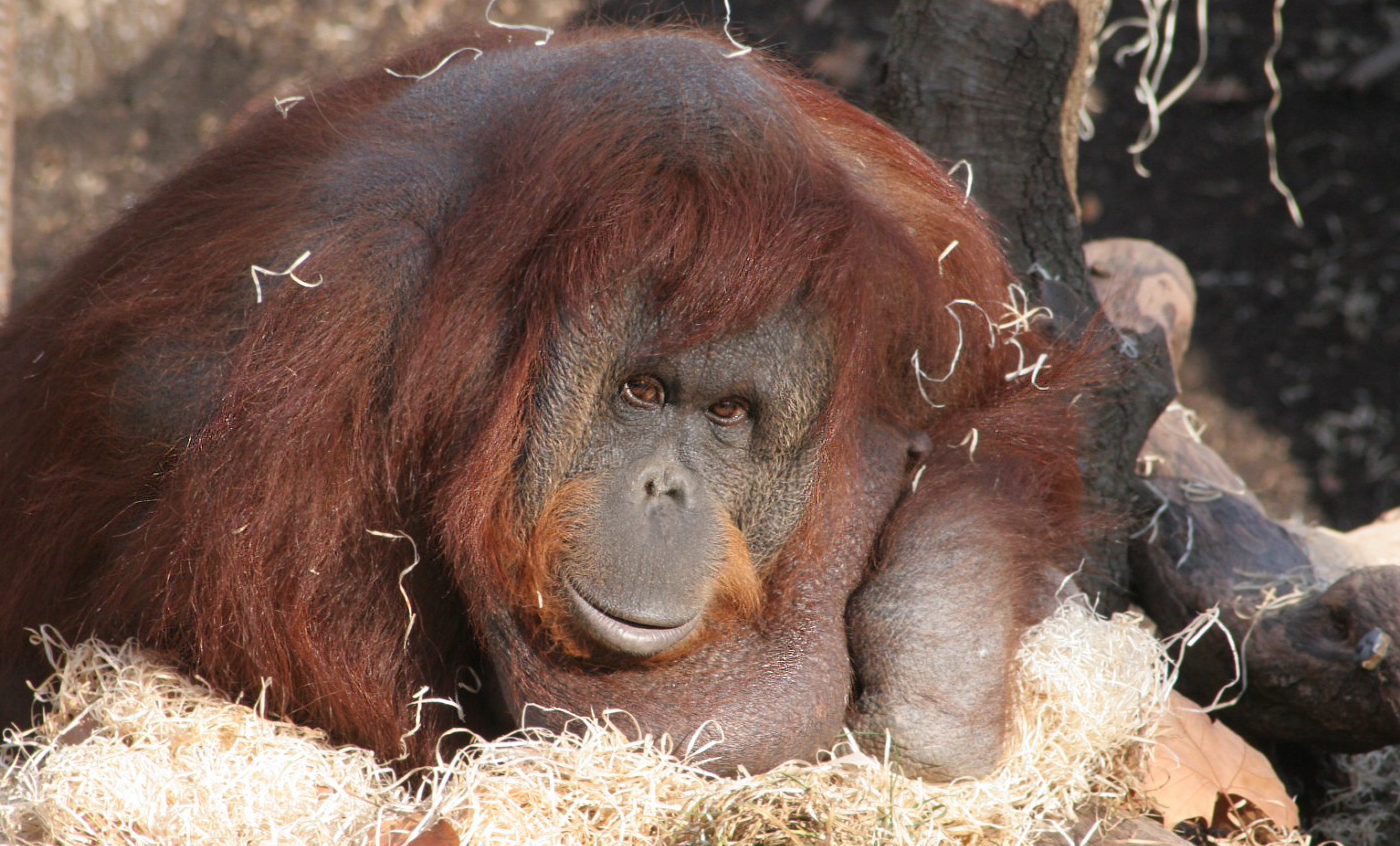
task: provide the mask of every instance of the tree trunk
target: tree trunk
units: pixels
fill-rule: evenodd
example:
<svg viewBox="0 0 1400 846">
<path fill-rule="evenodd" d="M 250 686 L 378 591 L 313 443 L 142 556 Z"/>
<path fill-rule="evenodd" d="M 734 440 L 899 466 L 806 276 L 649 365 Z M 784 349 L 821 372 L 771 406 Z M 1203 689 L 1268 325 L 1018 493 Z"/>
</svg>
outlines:
<svg viewBox="0 0 1400 846">
<path fill-rule="evenodd" d="M 892 22 L 887 61 L 888 73 L 876 105 L 886 118 L 920 144 L 950 162 L 965 160 L 972 166 L 975 198 L 1001 224 L 1012 265 L 1023 271 L 1037 265 L 1051 276 L 1061 277 L 1070 291 L 1092 304 L 1086 282 L 1075 196 L 1077 157 L 1077 116 L 1084 97 L 1089 45 L 1106 9 L 1107 0 L 968 0 L 961 2 L 902 0 Z"/>
<path fill-rule="evenodd" d="M 973 197 L 1000 225 L 1008 255 L 1029 290 L 1055 313 L 1055 330 L 1077 336 L 1093 325 L 1097 337 L 1087 341 L 1111 347 L 1119 369 L 1089 409 L 1081 460 L 1092 502 L 1110 512 L 1122 513 L 1134 499 L 1131 478 L 1136 457 L 1150 426 L 1175 393 L 1162 334 L 1111 336 L 1090 321 L 1098 305 L 1085 268 L 1076 199 L 1077 124 L 1086 89 L 1089 50 L 1107 7 L 1107 0 L 902 0 L 893 20 L 887 58 L 887 78 L 877 100 L 877 110 L 896 127 L 948 163 L 968 162 Z M 1128 578 L 1125 536 L 1112 532 L 1094 545 L 1079 583 L 1099 600 L 1102 611 L 1116 610 L 1126 605 Z"/>
</svg>

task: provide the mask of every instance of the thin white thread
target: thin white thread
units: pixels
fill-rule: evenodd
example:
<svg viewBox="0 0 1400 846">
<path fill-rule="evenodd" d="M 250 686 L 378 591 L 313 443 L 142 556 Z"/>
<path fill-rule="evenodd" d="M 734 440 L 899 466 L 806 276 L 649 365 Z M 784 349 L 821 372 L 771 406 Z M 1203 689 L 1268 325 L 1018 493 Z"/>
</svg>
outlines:
<svg viewBox="0 0 1400 846">
<path fill-rule="evenodd" d="M 911 357 L 911 364 L 914 370 L 916 382 L 916 386 L 922 398 L 931 408 L 938 409 L 945 408 L 945 405 L 933 401 L 924 386 L 924 380 L 937 381 L 923 372 L 919 362 L 920 350 L 916 348 Z"/>
<path fill-rule="evenodd" d="M 471 685 L 464 682 L 457 682 L 458 689 L 463 690 L 470 694 L 479 694 L 483 688 L 483 682 L 480 676 L 474 668 L 470 666 L 465 666 L 464 668 L 471 678 Z"/>
<path fill-rule="evenodd" d="M 1031 306 L 1029 294 L 1019 283 L 1013 282 L 1008 285 L 1008 302 L 1002 304 L 1007 310 L 1004 316 L 1004 322 L 996 324 L 998 330 L 1008 331 L 1015 335 L 1030 331 L 1032 325 L 1036 319 L 1053 320 L 1053 310 L 1043 305 Z"/>
<path fill-rule="evenodd" d="M 1026 365 L 1026 351 L 1018 339 L 1013 337 L 1008 339 L 1008 343 L 1015 347 L 1018 353 L 1018 364 L 1016 368 L 1005 375 L 1005 380 L 1009 381 L 1029 375 L 1031 384 L 1039 390 L 1046 390 L 1049 388 L 1038 383 L 1037 378 L 1043 369 L 1048 369 L 1047 359 L 1049 354 L 1043 352 L 1030 364 Z"/>
<path fill-rule="evenodd" d="M 946 407 L 932 401 L 923 385 L 924 381 L 945 383 L 952 377 L 960 360 L 964 343 L 964 328 L 960 318 L 952 307 L 956 305 L 967 305 L 976 308 L 987 322 L 989 334 L 989 348 L 995 348 L 997 340 L 996 332 L 999 327 L 979 304 L 972 300 L 964 298 L 957 298 L 945 305 L 945 309 L 955 321 L 958 331 L 958 340 L 946 374 L 941 377 L 933 377 L 922 370 L 920 360 L 920 352 L 917 348 L 911 357 L 911 361 L 916 377 L 916 383 L 923 398 L 931 407 L 940 408 Z"/>
<path fill-rule="evenodd" d="M 703 754 L 725 742 L 726 738 L 722 725 L 714 719 L 710 719 L 701 723 L 687 738 L 681 760 L 688 762 L 696 761 Z M 708 730 L 713 730 L 716 736 L 708 740 L 702 740 L 702 734 Z"/>
<path fill-rule="evenodd" d="M 288 277 L 301 286 L 307 288 L 316 288 L 324 282 L 324 278 L 320 274 L 315 282 L 308 282 L 298 277 L 294 271 L 311 256 L 310 250 L 304 252 L 290 265 L 284 271 L 275 271 L 256 265 L 251 266 L 250 270 L 256 294 L 256 302 L 260 304 L 264 301 L 261 283 L 262 276 L 284 276 Z"/>
<path fill-rule="evenodd" d="M 408 613 L 408 624 L 405 630 L 402 644 L 404 651 L 408 652 L 409 639 L 417 618 L 411 600 L 405 587 L 405 579 L 419 564 L 421 559 L 416 543 L 412 537 L 405 532 L 386 532 L 377 530 L 367 529 L 367 533 L 374 536 L 394 540 L 404 539 L 409 541 L 413 554 L 413 561 L 409 566 L 401 570 L 398 576 L 398 589 L 405 603 Z"/>
<path fill-rule="evenodd" d="M 400 735 L 400 756 L 398 760 L 403 760 L 409 753 L 407 741 L 422 729 L 422 715 L 425 705 L 432 704 L 446 705 L 454 710 L 459 721 L 465 720 L 465 713 L 460 704 L 454 700 L 438 697 L 432 697 L 427 695 L 430 691 L 430 686 L 424 685 L 417 690 L 410 698 L 410 703 L 414 717 L 413 725 L 406 731 Z M 397 539 L 398 535 L 379 533 L 370 533 Z"/>
<path fill-rule="evenodd" d="M 965 187 L 964 206 L 969 202 L 972 193 L 974 180 L 974 174 L 973 167 L 970 161 L 966 159 L 961 159 L 952 165 L 948 171 L 950 178 L 961 168 L 967 170 L 967 179 Z"/>
<path fill-rule="evenodd" d="M 736 58 L 747 54 L 752 51 L 752 47 L 742 44 L 735 39 L 731 33 L 730 28 L 732 14 L 729 0 L 724 0 L 725 15 L 723 25 L 723 33 L 726 38 L 736 49 L 725 54 L 725 58 Z"/>
<path fill-rule="evenodd" d="M 489 0 L 484 13 L 485 19 L 488 24 L 494 27 L 509 30 L 516 30 L 537 32 L 542 34 L 542 38 L 534 42 L 535 46 L 545 46 L 555 32 L 552 28 L 544 26 L 525 24 L 510 24 L 494 20 L 491 16 L 492 10 L 496 4 L 497 0 Z"/>
<path fill-rule="evenodd" d="M 1134 92 L 1136 99 L 1147 108 L 1147 119 L 1137 139 L 1128 149 L 1133 159 L 1134 168 L 1142 177 L 1150 176 L 1150 171 L 1142 164 L 1141 155 L 1155 140 L 1160 132 L 1162 115 L 1193 85 L 1203 71 L 1207 54 L 1207 20 L 1208 0 L 1196 0 L 1198 43 L 1197 59 L 1184 77 L 1163 96 L 1158 95 L 1173 51 L 1180 0 L 1141 0 L 1143 16 L 1120 19 L 1106 26 L 1097 38 L 1097 45 L 1104 44 L 1119 32 L 1130 27 L 1140 27 L 1143 33 L 1133 42 L 1115 52 L 1115 62 L 1122 67 L 1130 56 L 1142 56 Z"/>
<path fill-rule="evenodd" d="M 995 320 L 975 301 L 964 298 L 954 299 L 945 306 L 945 310 L 954 320 L 957 327 L 957 342 L 947 372 L 941 377 L 932 376 L 922 369 L 919 348 L 910 357 L 920 395 L 931 408 L 939 409 L 947 406 L 933 401 L 925 387 L 925 382 L 945 383 L 952 378 L 961 359 L 965 340 L 964 326 L 953 306 L 964 305 L 975 307 L 986 320 L 989 334 L 989 348 L 995 349 L 999 335 L 1007 335 L 1006 341 L 1017 348 L 1018 363 L 1015 369 L 1003 375 L 1007 382 L 1028 375 L 1033 386 L 1040 390 L 1048 390 L 1038 380 L 1042 371 L 1049 368 L 1048 353 L 1041 352 L 1036 359 L 1028 364 L 1026 350 L 1016 336 L 1029 332 L 1036 321 L 1053 319 L 1053 312 L 1047 307 L 1040 305 L 1032 306 L 1029 295 L 1019 283 L 1013 282 L 1007 285 L 1008 301 L 1001 304 L 1005 310 L 1000 321 Z M 1045 271 L 1037 265 L 1031 268 L 1044 275 Z M 944 251 L 944 256 L 956 245 L 956 241 Z"/>
<path fill-rule="evenodd" d="M 455 50 L 443 57 L 439 62 L 426 72 L 419 74 L 402 73 L 386 67 L 385 71 L 392 76 L 399 78 L 411 79 L 421 81 L 435 74 L 452 59 L 463 52 L 470 51 L 474 52 L 473 62 L 484 54 L 481 49 L 473 47 L 463 47 Z"/>
<path fill-rule="evenodd" d="M 940 253 L 937 259 L 937 263 L 940 274 L 942 273 L 944 260 L 950 255 L 959 244 L 960 242 L 955 239 Z"/>
<path fill-rule="evenodd" d="M 970 463 L 975 463 L 975 453 L 978 446 L 980 434 L 978 428 L 972 427 L 960 442 L 952 446 L 956 448 L 964 446 L 968 446 L 968 457 Z"/>
<path fill-rule="evenodd" d="M 927 469 L 927 465 L 925 464 L 919 467 L 911 482 L 911 493 L 917 492 L 920 481 L 922 476 Z"/>
<path fill-rule="evenodd" d="M 306 99 L 305 96 L 297 95 L 284 97 L 274 97 L 274 106 L 284 119 L 287 117 L 291 109 L 297 104 Z"/>
<path fill-rule="evenodd" d="M 1160 501 L 1160 505 L 1151 517 L 1146 525 L 1128 536 L 1133 539 L 1147 535 L 1147 543 L 1155 543 L 1158 535 L 1159 521 L 1162 515 L 1168 510 L 1172 503 L 1169 497 L 1162 493 L 1156 486 L 1149 482 L 1144 482 L 1145 487 L 1153 493 Z"/>
<path fill-rule="evenodd" d="M 1264 116 L 1264 129 L 1267 150 L 1270 182 L 1285 200 L 1291 219 L 1296 227 L 1302 228 L 1304 224 L 1300 207 L 1291 189 L 1283 182 L 1278 165 L 1277 140 L 1274 128 L 1274 117 L 1281 104 L 1282 97 L 1281 86 L 1275 71 L 1274 60 L 1282 45 L 1282 11 L 1286 0 L 1275 0 L 1272 12 L 1273 40 L 1264 60 L 1264 72 L 1270 86 L 1271 98 Z"/>
<path fill-rule="evenodd" d="M 1175 569 L 1180 570 L 1186 562 L 1194 548 L 1194 521 L 1191 515 L 1186 513 L 1187 533 L 1187 537 L 1185 547 L 1181 555 L 1177 560 L 1175 564 Z"/>
<path fill-rule="evenodd" d="M 1217 692 L 1210 705 L 1201 707 L 1204 713 L 1209 713 L 1232 706 L 1240 700 L 1248 686 L 1247 662 L 1244 658 L 1243 651 L 1254 627 L 1247 631 L 1244 639 L 1237 645 L 1231 631 L 1220 619 L 1220 609 L 1218 604 L 1201 613 L 1180 632 L 1163 639 L 1164 648 L 1179 646 L 1174 664 L 1178 669 L 1184 658 L 1185 649 L 1196 645 L 1211 628 L 1219 628 L 1228 644 L 1234 668 L 1234 679 L 1222 686 Z M 1241 691 L 1232 699 L 1225 702 L 1220 701 L 1226 691 L 1238 684 Z"/>
</svg>

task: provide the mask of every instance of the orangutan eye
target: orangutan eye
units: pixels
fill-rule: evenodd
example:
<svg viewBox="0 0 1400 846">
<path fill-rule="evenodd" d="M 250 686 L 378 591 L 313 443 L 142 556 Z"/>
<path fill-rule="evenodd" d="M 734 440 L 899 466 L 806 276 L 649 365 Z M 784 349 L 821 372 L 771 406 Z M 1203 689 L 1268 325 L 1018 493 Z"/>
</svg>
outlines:
<svg viewBox="0 0 1400 846">
<path fill-rule="evenodd" d="M 655 378 L 647 376 L 633 376 L 624 381 L 620 389 L 620 394 L 625 401 L 636 407 L 644 409 L 656 409 L 661 407 L 665 400 L 665 391 L 662 385 Z"/>
<path fill-rule="evenodd" d="M 737 425 L 749 417 L 749 410 L 747 404 L 742 399 L 730 398 L 716 402 L 707 409 L 707 415 L 714 422 L 720 425 L 729 426 Z"/>
</svg>

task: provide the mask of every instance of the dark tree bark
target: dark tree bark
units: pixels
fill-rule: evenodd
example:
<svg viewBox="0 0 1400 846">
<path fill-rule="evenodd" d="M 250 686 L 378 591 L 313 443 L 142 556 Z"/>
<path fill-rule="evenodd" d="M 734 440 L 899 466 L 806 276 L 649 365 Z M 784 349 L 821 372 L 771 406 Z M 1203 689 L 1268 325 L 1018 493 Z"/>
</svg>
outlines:
<svg viewBox="0 0 1400 846">
<path fill-rule="evenodd" d="M 1197 702 L 1238 699 L 1238 703 L 1219 712 L 1219 717 L 1253 742 L 1300 744 L 1336 752 L 1360 752 L 1400 742 L 1400 669 L 1392 634 L 1400 631 L 1400 567 L 1387 565 L 1396 537 L 1385 535 L 1387 550 L 1373 549 L 1345 535 L 1274 522 L 1224 461 L 1196 438 L 1184 409 L 1172 408 L 1152 428 L 1144 454 L 1150 458 L 1144 481 L 1160 504 L 1147 529 L 1132 541 L 1129 554 L 1137 595 L 1164 635 L 1183 631 L 1201 614 L 1217 608 L 1220 627 L 1207 631 L 1183 656 L 1177 688 Z M 1399 524 L 1393 521 L 1359 531 L 1372 534 Z"/>
<path fill-rule="evenodd" d="M 1092 304 L 1081 251 L 1081 235 L 1075 202 L 1075 172 L 1077 164 L 1077 114 L 1083 99 L 1088 43 L 1107 4 L 1104 0 L 969 0 L 962 2 L 903 0 L 893 20 L 887 54 L 887 77 L 876 106 L 897 128 L 950 163 L 964 159 L 973 167 L 975 199 L 1001 224 L 1012 264 L 1022 270 L 1038 265 L 1052 276 L 1062 277 L 1069 292 Z"/>
<path fill-rule="evenodd" d="M 1077 120 L 1084 96 L 1089 48 L 1107 5 L 1105 0 L 902 0 L 893 22 L 887 58 L 888 75 L 876 107 L 895 126 L 949 164 L 963 159 L 970 165 L 974 199 L 999 223 L 1013 266 L 1024 275 L 1025 286 L 1054 311 L 1057 331 L 1073 334 L 1105 329 L 1090 323 L 1098 304 L 1086 271 L 1076 204 Z M 1119 367 L 1090 408 L 1082 461 L 1091 498 L 1106 510 L 1122 513 L 1125 503 L 1134 502 L 1131 471 L 1148 429 L 1175 392 L 1161 334 L 1139 337 L 1123 330 L 1121 341 L 1105 333 L 1102 342 L 1111 347 Z M 1129 592 L 1124 534 L 1109 533 L 1091 549 L 1080 583 L 1108 611 L 1124 607 Z"/>
</svg>

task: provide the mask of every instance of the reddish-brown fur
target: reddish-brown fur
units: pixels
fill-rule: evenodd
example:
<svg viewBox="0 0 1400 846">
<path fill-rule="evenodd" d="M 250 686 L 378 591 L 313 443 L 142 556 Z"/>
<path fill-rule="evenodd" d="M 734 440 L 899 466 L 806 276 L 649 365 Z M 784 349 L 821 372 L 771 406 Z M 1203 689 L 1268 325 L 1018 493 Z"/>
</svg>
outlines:
<svg viewBox="0 0 1400 846">
<path fill-rule="evenodd" d="M 866 499 L 860 435 L 874 421 L 932 437 L 933 451 L 921 485 L 1014 490 L 1014 497 L 964 496 L 967 513 L 1023 509 L 994 523 L 1028 528 L 992 540 L 1009 560 L 1033 560 L 1072 543 L 1079 499 L 1071 406 L 1084 375 L 1062 349 L 1035 385 L 1004 378 L 1018 363 L 1014 349 L 987 346 L 985 324 L 970 308 L 953 378 L 926 385 L 936 409 L 920 396 L 908 359 L 917 348 L 926 371 L 942 374 L 958 346 L 958 327 L 944 306 L 956 298 L 974 300 L 995 317 L 1012 278 L 990 229 L 958 185 L 899 134 L 774 61 L 722 58 L 723 43 L 677 34 L 696 53 L 744 65 L 764 95 L 747 99 L 721 91 L 738 132 L 747 133 L 735 150 L 696 149 L 690 171 L 669 171 L 644 136 L 645 110 L 615 108 L 604 113 L 554 86 L 583 85 L 626 105 L 627 86 L 609 82 L 643 37 L 625 30 L 557 35 L 549 50 L 575 50 L 557 81 L 507 106 L 419 100 L 414 108 L 385 116 L 391 104 L 432 82 L 403 81 L 378 69 L 318 93 L 282 116 L 268 110 L 127 214 L 9 319 L 0 334 L 0 659 L 24 666 L 20 633 L 41 623 L 70 636 L 136 637 L 230 692 L 256 690 L 271 678 L 270 700 L 280 711 L 363 745 L 397 756 L 411 697 L 426 684 L 438 697 L 492 664 L 512 709 L 525 700 L 701 719 L 729 697 L 748 696 L 768 652 L 784 656 L 775 687 L 820 675 L 825 721 L 842 714 L 845 599 L 864 575 L 894 493 L 883 505 Z M 535 382 L 561 316 L 583 319 L 633 304 L 627 298 L 642 278 L 649 283 L 661 347 L 679 349 L 734 333 L 799 300 L 832 334 L 834 381 L 818 484 L 796 535 L 765 565 L 761 613 L 726 616 L 696 652 L 643 671 L 600 675 L 574 665 L 521 623 L 538 584 L 521 552 L 534 527 L 517 525 L 516 477 Z M 478 138 L 496 173 L 463 196 L 415 195 L 438 184 L 417 176 L 439 169 L 449 183 L 461 155 L 431 130 L 446 121 Z M 477 33 L 441 37 L 392 62 L 396 70 L 426 70 L 456 46 L 479 45 L 481 74 L 516 72 L 490 62 L 502 46 Z M 755 761 L 807 754 L 829 725 L 796 735 L 779 725 Z M 460 722 L 447 708 L 425 711 L 428 730 L 410 741 L 411 761 L 432 755 L 436 732 Z M 320 288 L 264 277 L 264 302 L 255 303 L 249 267 L 284 268 L 306 249 L 297 275 Z M 423 563 L 401 578 L 419 620 L 404 645 L 407 617 L 399 573 L 413 562 L 413 549 L 371 532 L 403 532 L 414 538 Z M 491 703 L 466 701 L 466 725 L 492 732 L 503 724 Z M 137 423 L 166 412 L 177 421 L 149 437 Z M 188 400 L 167 395 L 192 382 L 209 388 Z M 442 74 L 478 73 L 464 55 Z M 1025 336 L 1028 356 L 1049 348 L 1041 337 Z M 956 445 L 975 427 L 977 454 Z M 510 139 L 549 139 L 520 153 Z M 763 704 L 736 701 L 736 708 L 762 716 Z"/>
</svg>

